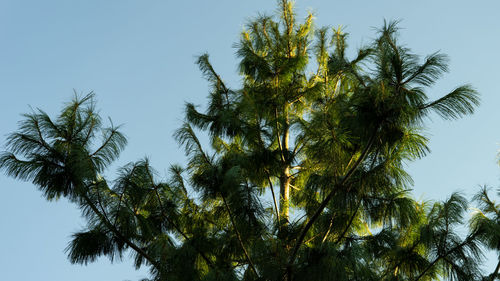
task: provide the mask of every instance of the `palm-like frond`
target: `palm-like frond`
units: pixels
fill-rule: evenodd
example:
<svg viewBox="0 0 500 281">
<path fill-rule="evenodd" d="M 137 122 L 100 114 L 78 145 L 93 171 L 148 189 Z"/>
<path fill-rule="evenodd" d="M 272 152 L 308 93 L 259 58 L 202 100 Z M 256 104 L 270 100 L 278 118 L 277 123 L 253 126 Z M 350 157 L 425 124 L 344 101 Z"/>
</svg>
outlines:
<svg viewBox="0 0 500 281">
<path fill-rule="evenodd" d="M 448 94 L 436 100 L 421 106 L 421 109 L 426 110 L 433 110 L 438 114 L 445 119 L 456 119 L 473 113 L 477 105 L 479 105 L 480 100 L 477 92 L 469 85 L 465 85 L 457 88 Z"/>
</svg>

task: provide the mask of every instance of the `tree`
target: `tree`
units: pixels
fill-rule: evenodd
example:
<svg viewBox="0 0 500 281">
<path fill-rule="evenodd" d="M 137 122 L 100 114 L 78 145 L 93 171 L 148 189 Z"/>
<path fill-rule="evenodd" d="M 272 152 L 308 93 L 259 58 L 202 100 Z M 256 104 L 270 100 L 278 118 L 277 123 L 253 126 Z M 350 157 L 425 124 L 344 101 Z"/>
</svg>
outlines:
<svg viewBox="0 0 500 281">
<path fill-rule="evenodd" d="M 332 35 L 326 27 L 313 31 L 313 18 L 311 14 L 301 23 L 297 22 L 291 2 L 280 0 L 278 17 L 260 16 L 247 25 L 237 46 L 242 84 L 237 90 L 228 86 L 210 64 L 208 55 L 199 56 L 198 65 L 211 86 L 207 109 L 201 112 L 192 104 L 187 104 L 185 122 L 174 136 L 185 149 L 188 160 L 186 167 L 170 166 L 170 181 L 160 181 L 146 158 L 120 168 L 118 179 L 112 182 L 101 175 L 127 143 L 117 126 L 104 127 L 95 109 L 94 94 L 73 99 L 54 120 L 41 110 L 25 115 L 18 131 L 8 137 L 7 150 L 0 158 L 0 166 L 9 176 L 34 182 L 48 200 L 66 197 L 80 208 L 88 223 L 87 228 L 75 234 L 67 249 L 71 262 L 87 264 L 102 256 L 119 259 L 127 249 L 133 251 L 136 267 L 149 266 L 152 280 L 431 280 L 439 278 L 455 280 L 479 280 L 497 275 L 484 276 L 479 267 L 482 255 L 481 246 L 492 240 L 479 218 L 473 221 L 471 231 L 464 237 L 453 230 L 455 226 L 463 224 L 468 202 L 461 194 L 452 194 L 445 202 L 418 203 L 410 196 L 411 178 L 403 168 L 403 163 L 424 157 L 428 151 L 427 139 L 420 131 L 433 112 L 445 119 L 455 119 L 472 113 L 479 100 L 477 93 L 468 85 L 460 86 L 438 99 L 431 100 L 426 92 L 447 68 L 447 57 L 437 52 L 422 59 L 398 43 L 396 22 L 385 23 L 371 44 L 359 50 L 352 60 L 347 55 L 347 34 L 335 28 Z M 207 149 L 197 137 L 197 131 L 208 133 L 210 143 Z"/>
</svg>

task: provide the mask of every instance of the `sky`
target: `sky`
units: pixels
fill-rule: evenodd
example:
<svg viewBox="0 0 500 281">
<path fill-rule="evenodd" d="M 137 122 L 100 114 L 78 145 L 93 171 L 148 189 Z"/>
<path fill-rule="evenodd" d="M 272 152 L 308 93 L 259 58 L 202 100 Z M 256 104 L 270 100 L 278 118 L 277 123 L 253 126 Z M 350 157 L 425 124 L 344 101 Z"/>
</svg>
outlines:
<svg viewBox="0 0 500 281">
<path fill-rule="evenodd" d="M 0 150 L 4 149 L 5 137 L 16 129 L 22 113 L 30 112 L 31 108 L 41 108 L 51 115 L 57 114 L 64 103 L 71 100 L 75 92 L 82 94 L 95 91 L 101 115 L 112 119 L 115 124 L 123 124 L 122 129 L 130 143 L 108 174 L 113 177 L 118 166 L 147 156 L 160 174 L 165 174 L 170 164 L 186 162 L 183 153 L 173 139 L 171 134 L 181 125 L 185 101 L 204 105 L 209 87 L 194 62 L 197 56 L 207 52 L 215 68 L 229 85 L 238 88 L 239 80 L 234 45 L 246 22 L 260 13 L 272 14 L 276 11 L 275 1 L 265 0 L 172 1 L 168 0 L 108 0 L 69 1 L 65 0 L 0 0 Z M 400 41 L 422 56 L 438 51 L 450 56 L 450 71 L 427 93 L 435 99 L 464 83 L 471 83 L 481 95 L 482 103 L 473 116 L 454 121 L 443 121 L 436 117 L 428 121 L 426 130 L 432 152 L 425 158 L 408 164 L 408 170 L 415 181 L 413 194 L 420 200 L 442 200 L 455 191 L 462 191 L 470 197 L 483 185 L 498 188 L 500 181 L 500 171 L 497 161 L 500 139 L 500 94 L 498 85 L 500 58 L 500 28 L 500 1 L 486 0 L 480 2 L 451 0 L 431 1 L 382 0 L 376 1 L 296 0 L 298 19 L 303 19 L 309 10 L 315 14 L 316 26 L 343 27 L 350 35 L 349 44 L 353 51 L 367 44 L 385 20 L 400 20 Z M 115 281 L 140 279 L 149 276 L 146 269 L 135 270 L 128 258 L 111 264 L 105 257 L 87 266 L 71 265 L 64 252 L 71 235 L 86 225 L 78 210 L 66 201 L 47 202 L 31 183 L 17 181 L 0 174 L 0 280 L 72 280 L 76 281 L 99 280 Z M 490 260 L 485 266 L 489 267 L 495 262 Z"/>
</svg>

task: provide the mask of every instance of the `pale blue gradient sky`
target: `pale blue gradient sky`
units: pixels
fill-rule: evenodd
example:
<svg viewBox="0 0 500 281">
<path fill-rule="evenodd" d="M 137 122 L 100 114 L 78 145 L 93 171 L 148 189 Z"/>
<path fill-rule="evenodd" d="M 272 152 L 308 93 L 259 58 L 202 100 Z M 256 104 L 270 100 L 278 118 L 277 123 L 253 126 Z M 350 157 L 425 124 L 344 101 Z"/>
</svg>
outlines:
<svg viewBox="0 0 500 281">
<path fill-rule="evenodd" d="M 0 95 L 2 103 L 0 114 L 0 144 L 3 148 L 5 135 L 15 130 L 21 114 L 30 110 L 28 105 L 42 108 L 53 115 L 73 96 L 73 89 L 84 94 L 95 90 L 102 115 L 112 117 L 115 124 L 124 124 L 123 130 L 129 139 L 129 144 L 117 164 L 123 164 L 149 155 L 154 167 L 162 173 L 173 163 L 183 163 L 184 156 L 170 135 L 180 125 L 185 100 L 204 105 L 208 87 L 194 63 L 196 55 L 208 52 L 216 69 L 231 86 L 239 87 L 234 46 L 246 20 L 260 12 L 271 13 L 275 11 L 275 1 L 267 0 L 242 1 L 230 0 L 207 1 L 129 0 L 104 1 L 96 0 L 78 1 L 58 0 L 0 0 Z M 313 10 L 317 18 L 316 25 L 344 26 L 351 35 L 350 46 L 356 49 L 374 37 L 374 27 L 380 27 L 384 20 L 401 19 L 401 41 L 418 53 L 424 55 L 440 50 L 451 57 L 450 70 L 429 93 L 436 98 L 462 83 L 471 83 L 482 94 L 482 104 L 474 116 L 451 122 L 444 122 L 436 118 L 429 123 L 428 132 L 432 154 L 408 166 L 415 181 L 415 196 L 425 199 L 443 199 L 456 189 L 472 194 L 482 184 L 498 187 L 500 170 L 495 161 L 500 139 L 499 51 L 500 47 L 500 1 L 411 1 L 393 0 L 367 1 L 299 0 L 296 4 L 299 18 L 303 18 L 308 10 Z M 76 281 L 99 280 L 137 280 L 148 275 L 146 270 L 135 271 L 128 259 L 111 265 L 105 257 L 87 266 L 71 265 L 63 252 L 71 234 L 84 226 L 78 211 L 64 200 L 48 204 L 32 184 L 15 181 L 1 174 L 0 179 L 0 275 L 2 280 L 71 280 Z"/>
</svg>

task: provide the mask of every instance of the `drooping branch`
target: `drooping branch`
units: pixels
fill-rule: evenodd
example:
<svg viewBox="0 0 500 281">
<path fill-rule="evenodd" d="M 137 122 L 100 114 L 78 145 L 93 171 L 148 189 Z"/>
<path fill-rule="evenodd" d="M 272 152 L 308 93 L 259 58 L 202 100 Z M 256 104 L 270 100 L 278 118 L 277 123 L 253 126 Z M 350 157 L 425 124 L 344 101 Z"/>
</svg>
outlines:
<svg viewBox="0 0 500 281">
<path fill-rule="evenodd" d="M 85 202 L 100 219 L 108 228 L 108 229 L 128 246 L 134 250 L 140 255 L 150 262 L 150 264 L 159 270 L 161 270 L 161 267 L 159 263 L 141 248 L 128 239 L 118 231 L 114 225 L 110 222 L 107 219 L 98 209 L 92 201 L 86 194 L 82 194 L 82 198 L 83 198 Z"/>
<path fill-rule="evenodd" d="M 183 232 L 179 226 L 165 214 L 163 204 L 160 196 L 158 192 L 158 187 L 155 183 L 154 185 L 154 180 L 152 175 L 148 167 L 146 169 L 148 176 L 153 187 L 154 192 L 161 210 L 160 212 L 162 216 L 166 219 L 169 224 L 173 226 L 176 231 L 182 235 L 184 239 L 189 240 L 188 236 Z M 211 268 L 216 269 L 215 266 L 209 258 L 200 250 L 195 246 L 194 247 L 194 248 Z"/>
</svg>

